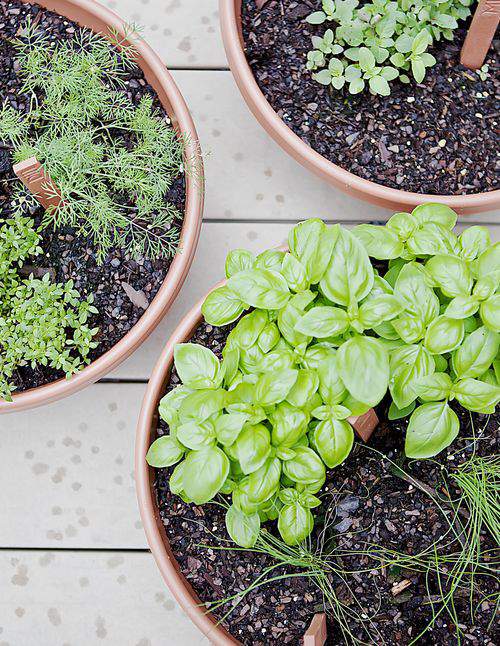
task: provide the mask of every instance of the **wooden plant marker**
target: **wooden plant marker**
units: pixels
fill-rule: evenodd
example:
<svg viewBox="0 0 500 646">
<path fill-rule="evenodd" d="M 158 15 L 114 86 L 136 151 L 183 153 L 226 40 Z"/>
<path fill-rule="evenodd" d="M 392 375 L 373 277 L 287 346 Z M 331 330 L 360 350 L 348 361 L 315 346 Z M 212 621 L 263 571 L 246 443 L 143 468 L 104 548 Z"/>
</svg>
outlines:
<svg viewBox="0 0 500 646">
<path fill-rule="evenodd" d="M 460 60 L 461 64 L 473 70 L 480 69 L 483 64 L 495 34 L 500 18 L 500 0 L 480 0 L 461 51 L 461 56 Z"/>
<path fill-rule="evenodd" d="M 349 417 L 347 420 L 353 427 L 356 432 L 364 442 L 368 441 L 379 422 L 378 418 L 374 409 L 372 408 L 363 415 Z"/>
<path fill-rule="evenodd" d="M 54 210 L 59 207 L 62 201 L 62 197 L 58 188 L 52 179 L 45 170 L 42 164 L 34 156 L 13 166 L 13 170 L 16 175 L 30 191 L 45 209 L 50 209 Z"/>
<path fill-rule="evenodd" d="M 326 613 L 319 613 L 314 615 L 313 619 L 308 629 L 304 635 L 303 642 L 303 646 L 323 646 L 327 637 Z"/>
</svg>

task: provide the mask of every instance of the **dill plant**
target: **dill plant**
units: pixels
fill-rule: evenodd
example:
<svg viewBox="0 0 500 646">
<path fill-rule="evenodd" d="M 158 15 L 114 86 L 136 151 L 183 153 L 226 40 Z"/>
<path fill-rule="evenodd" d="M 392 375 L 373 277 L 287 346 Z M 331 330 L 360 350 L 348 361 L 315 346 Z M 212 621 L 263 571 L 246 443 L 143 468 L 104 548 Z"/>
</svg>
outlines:
<svg viewBox="0 0 500 646">
<path fill-rule="evenodd" d="M 6 102 L 0 110 L 0 141 L 10 143 L 14 163 L 36 155 L 60 190 L 62 201 L 59 208 L 45 211 L 43 225 L 57 228 L 68 225 L 94 243 L 98 264 L 102 263 L 110 248 L 115 245 L 134 256 L 145 256 L 154 259 L 173 256 L 178 242 L 178 233 L 172 222 L 181 216 L 175 206 L 167 201 L 167 193 L 183 169 L 184 143 L 168 121 L 154 109 L 152 96 L 145 94 L 136 107 L 124 92 L 128 71 L 134 68 L 134 49 L 124 39 L 114 41 L 115 47 L 102 37 L 87 30 L 80 30 L 71 41 L 53 43 L 46 34 L 39 34 L 29 22 L 14 44 L 20 77 L 23 82 L 21 92 L 28 98 L 29 110 L 21 115 Z"/>
</svg>

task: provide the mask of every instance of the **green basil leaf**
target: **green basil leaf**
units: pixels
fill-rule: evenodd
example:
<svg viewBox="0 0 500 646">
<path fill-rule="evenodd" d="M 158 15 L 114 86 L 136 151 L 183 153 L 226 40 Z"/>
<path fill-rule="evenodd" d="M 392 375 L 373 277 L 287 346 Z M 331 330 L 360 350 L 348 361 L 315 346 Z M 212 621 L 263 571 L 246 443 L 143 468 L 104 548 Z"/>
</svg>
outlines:
<svg viewBox="0 0 500 646">
<path fill-rule="evenodd" d="M 231 341 L 237 345 L 241 349 L 248 349 L 255 345 L 261 333 L 264 330 L 269 320 L 267 311 L 258 310 L 254 310 L 240 319 L 237 325 L 231 333 Z"/>
<path fill-rule="evenodd" d="M 479 307 L 479 303 L 476 298 L 469 296 L 457 296 L 449 303 L 445 310 L 445 316 L 452 319 L 465 319 L 475 314 Z"/>
<path fill-rule="evenodd" d="M 397 407 L 397 406 L 393 401 L 389 407 L 388 414 L 388 420 L 395 420 L 399 419 L 404 418 L 411 414 L 415 408 L 416 405 L 414 401 L 408 406 L 401 409 Z"/>
<path fill-rule="evenodd" d="M 398 297 L 390 294 L 382 294 L 374 296 L 369 296 L 363 303 L 360 308 L 358 316 L 359 320 L 365 328 L 372 328 L 378 324 L 391 320 L 401 313 L 403 306 Z"/>
<path fill-rule="evenodd" d="M 229 473 L 229 460 L 223 451 L 217 447 L 211 446 L 198 450 L 189 452 L 186 457 L 183 470 L 183 489 L 189 499 L 198 505 L 204 504 L 213 498 L 222 487 Z"/>
<path fill-rule="evenodd" d="M 287 282 L 290 289 L 294 292 L 301 292 L 309 288 L 309 282 L 306 270 L 300 261 L 291 254 L 287 253 L 283 261 L 281 272 Z"/>
<path fill-rule="evenodd" d="M 263 353 L 267 353 L 274 348 L 280 339 L 280 333 L 276 323 L 272 322 L 268 322 L 258 336 L 258 344 Z"/>
<path fill-rule="evenodd" d="M 281 269 L 283 260 L 285 255 L 285 252 L 275 249 L 266 250 L 257 256 L 255 264 L 255 268 L 261 269 L 270 270 L 277 273 L 281 273 Z"/>
<path fill-rule="evenodd" d="M 417 397 L 416 385 L 421 382 L 422 378 L 434 372 L 434 361 L 431 355 L 424 346 L 417 344 L 406 345 L 396 349 L 390 354 L 390 372 L 391 376 L 389 386 L 392 398 L 398 409 L 404 409 L 410 405 Z"/>
<path fill-rule="evenodd" d="M 326 342 L 321 342 L 311 346 L 307 349 L 303 358 L 303 363 L 306 368 L 311 369 L 317 369 L 321 362 L 328 359 L 332 356 L 335 356 L 336 351 L 330 343 Z"/>
<path fill-rule="evenodd" d="M 269 456 L 271 450 L 270 439 L 270 434 L 267 428 L 261 424 L 255 425 L 247 425 L 239 435 L 236 441 L 232 447 L 239 460 L 243 473 L 247 475 L 259 469 L 265 462 Z"/>
<path fill-rule="evenodd" d="M 286 341 L 295 347 L 303 343 L 309 343 L 311 338 L 297 331 L 296 326 L 297 323 L 303 315 L 303 311 L 290 303 L 288 303 L 285 308 L 281 309 L 278 315 L 277 324 L 280 331 Z"/>
<path fill-rule="evenodd" d="M 252 269 L 254 265 L 255 259 L 254 255 L 251 252 L 244 249 L 236 249 L 229 252 L 226 258 L 225 269 L 226 278 L 229 278 L 240 271 Z"/>
<path fill-rule="evenodd" d="M 146 460 L 150 466 L 158 468 L 167 467 L 177 463 L 183 457 L 185 449 L 172 435 L 163 435 L 155 440 L 151 445 L 146 455 Z"/>
<path fill-rule="evenodd" d="M 353 233 L 361 242 L 365 248 L 369 256 L 381 260 L 398 258 L 403 250 L 403 244 L 396 233 L 384 226 L 379 226 L 368 224 L 361 224 L 353 228 Z"/>
<path fill-rule="evenodd" d="M 313 218 L 298 224 L 291 231 L 288 238 L 288 242 L 291 254 L 297 258 L 305 269 L 309 283 L 316 284 L 320 282 L 328 266 L 336 240 L 338 236 L 340 228 L 338 225 L 328 227 L 319 219 Z"/>
<path fill-rule="evenodd" d="M 340 308 L 325 306 L 318 306 L 312 308 L 303 315 L 298 321 L 295 326 L 295 330 L 309 336 L 319 338 L 325 338 L 340 335 L 347 331 L 349 327 L 349 320 L 346 312 Z"/>
<path fill-rule="evenodd" d="M 232 504 L 226 512 L 225 521 L 227 531 L 232 540 L 241 547 L 248 549 L 254 547 L 260 532 L 260 519 L 258 513 L 246 514 Z"/>
<path fill-rule="evenodd" d="M 165 395 L 164 395 L 159 404 L 159 414 L 161 419 L 165 421 L 170 425 L 176 421 L 178 412 L 183 401 L 192 391 L 184 386 L 183 385 L 179 385 Z"/>
<path fill-rule="evenodd" d="M 220 369 L 220 364 L 218 359 L 211 350 L 203 346 L 190 343 L 183 343 L 175 345 L 174 354 L 174 361 L 177 372 L 184 385 L 188 388 L 197 389 L 207 389 L 219 387 L 222 381 L 223 376 Z"/>
<path fill-rule="evenodd" d="M 209 293 L 204 302 L 201 309 L 203 316 L 207 323 L 217 326 L 221 326 L 229 324 L 238 319 L 246 308 L 244 303 L 240 299 L 228 286 L 222 286 Z"/>
<path fill-rule="evenodd" d="M 341 229 L 338 236 L 329 265 L 320 283 L 320 288 L 323 294 L 333 302 L 346 307 L 360 301 L 369 294 L 374 282 L 374 272 L 367 253 L 360 241 L 347 230 Z"/>
<path fill-rule="evenodd" d="M 434 319 L 428 327 L 425 337 L 424 344 L 427 349 L 433 354 L 443 354 L 454 351 L 462 342 L 464 335 L 464 324 L 462 319 L 453 319 L 442 315 Z"/>
<path fill-rule="evenodd" d="M 345 421 L 336 419 L 326 419 L 318 424 L 314 432 L 314 437 L 315 445 L 324 463 L 330 468 L 332 468 L 340 464 L 347 458 L 351 451 L 354 441 L 354 434 L 353 429 L 349 423 Z"/>
<path fill-rule="evenodd" d="M 400 298 L 405 305 L 407 312 L 427 325 L 439 314 L 439 300 L 435 293 L 427 284 L 421 269 L 416 263 L 412 262 L 403 266 L 397 278 L 394 289 L 394 294 Z M 396 327 L 395 323 L 392 324 Z"/>
<path fill-rule="evenodd" d="M 269 372 L 275 373 L 284 370 L 288 370 L 294 368 L 296 362 L 294 353 L 288 348 L 282 348 L 277 346 L 272 351 L 264 356 L 260 364 L 260 372 L 264 373 Z"/>
<path fill-rule="evenodd" d="M 442 225 L 430 223 L 425 225 L 425 227 L 416 230 L 407 242 L 407 250 L 415 256 L 424 256 L 438 254 L 458 253 L 460 249 L 457 238 L 452 232 Z"/>
<path fill-rule="evenodd" d="M 500 294 L 495 294 L 482 303 L 480 309 L 480 315 L 482 320 L 486 327 L 495 332 L 500 333 Z"/>
<path fill-rule="evenodd" d="M 415 393 L 424 401 L 439 401 L 449 398 L 451 393 L 453 384 L 449 375 L 443 372 L 436 372 L 433 374 L 418 378 L 420 379 L 413 385 Z"/>
<path fill-rule="evenodd" d="M 403 315 L 391 321 L 391 324 L 397 335 L 407 344 L 412 344 L 422 339 L 425 333 L 425 324 L 419 316 L 412 314 L 408 315 Z"/>
<path fill-rule="evenodd" d="M 499 282 L 499 275 L 495 272 L 492 274 L 487 276 L 483 276 L 479 278 L 474 286 L 472 294 L 480 301 L 488 299 L 491 296 L 497 291 Z"/>
<path fill-rule="evenodd" d="M 463 343 L 455 352 L 452 359 L 453 368 L 458 377 L 462 378 L 471 377 L 478 377 L 486 371 L 491 365 L 497 354 L 499 346 L 499 335 L 483 326 L 478 328 L 466 337 Z"/>
<path fill-rule="evenodd" d="M 491 238 L 488 228 L 483 226 L 471 226 L 464 230 L 459 237 L 459 240 L 461 248 L 461 255 L 466 261 L 471 261 L 478 257 L 485 250 L 491 245 Z"/>
<path fill-rule="evenodd" d="M 281 461 L 277 458 L 269 458 L 260 468 L 249 475 L 248 480 L 248 498 L 253 502 L 262 503 L 270 499 L 278 489 L 281 475 Z"/>
<path fill-rule="evenodd" d="M 469 410 L 477 412 L 489 412 L 493 411 L 500 400 L 500 388 L 496 385 L 492 385 L 476 379 L 467 378 L 457 382 L 453 388 L 453 393 L 460 404 Z"/>
<path fill-rule="evenodd" d="M 325 468 L 321 459 L 310 447 L 300 446 L 295 449 L 296 455 L 290 460 L 284 462 L 283 467 L 284 474 L 293 481 L 299 483 L 304 484 L 311 483 L 324 477 L 325 475 Z"/>
<path fill-rule="evenodd" d="M 293 369 L 285 368 L 278 371 L 265 373 L 260 376 L 256 384 L 255 391 L 255 403 L 265 407 L 282 402 L 287 396 L 298 377 L 298 371 Z"/>
<path fill-rule="evenodd" d="M 215 431 L 212 423 L 208 421 L 200 423 L 195 421 L 189 421 L 179 426 L 176 435 L 177 439 L 181 444 L 189 449 L 196 450 L 215 443 Z"/>
<path fill-rule="evenodd" d="M 240 351 L 238 347 L 231 348 L 227 344 L 222 353 L 223 359 L 221 366 L 221 369 L 224 375 L 224 383 L 227 387 L 233 384 L 235 378 L 238 373 L 240 355 Z"/>
<path fill-rule="evenodd" d="M 242 271 L 228 279 L 228 287 L 234 292 L 240 295 L 244 302 L 253 307 L 264 309 L 280 309 L 284 307 L 290 297 L 290 293 L 286 281 L 279 273 L 265 269 L 253 269 Z"/>
<path fill-rule="evenodd" d="M 232 498 L 233 505 L 244 513 L 250 515 L 259 511 L 261 507 L 261 504 L 250 501 L 248 494 L 249 477 L 245 477 L 238 482 L 237 486 L 233 489 Z"/>
<path fill-rule="evenodd" d="M 169 482 L 169 488 L 172 494 L 177 495 L 181 495 L 183 492 L 183 472 L 185 461 L 178 463 L 174 469 L 170 477 Z"/>
<path fill-rule="evenodd" d="M 500 272 L 500 243 L 499 241 L 485 250 L 474 263 L 474 268 L 476 276 L 479 278 L 494 274 L 497 278 L 495 279 L 498 285 L 498 276 Z"/>
<path fill-rule="evenodd" d="M 402 241 L 406 241 L 414 232 L 418 225 L 417 221 L 411 214 L 403 212 L 399 212 L 392 215 L 387 222 L 386 227 L 395 232 Z"/>
<path fill-rule="evenodd" d="M 218 442 L 224 446 L 230 446 L 235 442 L 248 419 L 248 414 L 235 412 L 235 413 L 224 414 L 218 417 L 214 422 L 215 432 Z"/>
<path fill-rule="evenodd" d="M 425 266 L 444 294 L 451 298 L 458 296 L 466 296 L 470 294 L 473 284 L 469 269 L 465 261 L 455 256 L 442 254 L 438 254 L 428 260 Z"/>
<path fill-rule="evenodd" d="M 225 405 L 227 397 L 226 391 L 222 389 L 216 390 L 208 389 L 210 390 L 199 390 L 187 396 L 182 403 L 179 412 L 179 418 L 182 423 L 186 422 L 192 419 L 202 422 L 215 413 L 219 412 Z"/>
<path fill-rule="evenodd" d="M 317 371 L 319 379 L 319 391 L 324 403 L 331 406 L 340 403 L 345 397 L 347 393 L 346 389 L 339 372 L 336 355 L 332 353 L 328 358 L 322 360 L 318 365 Z"/>
<path fill-rule="evenodd" d="M 314 520 L 311 511 L 298 503 L 290 505 L 286 505 L 280 509 L 278 520 L 278 530 L 285 543 L 289 545 L 297 545 L 306 539 L 310 534 L 314 526 Z"/>
<path fill-rule="evenodd" d="M 445 401 L 435 403 L 426 403 L 415 409 L 410 419 L 406 436 L 405 451 L 407 457 L 420 459 L 434 457 L 449 445 L 457 437 L 459 430 L 459 421 L 457 416 Z"/>
<path fill-rule="evenodd" d="M 309 417 L 304 411 L 297 408 L 286 402 L 283 402 L 277 406 L 270 416 L 272 424 L 272 444 L 277 447 L 293 447 L 307 431 L 307 425 L 309 421 Z"/>
<path fill-rule="evenodd" d="M 295 383 L 287 395 L 286 400 L 291 404 L 299 408 L 304 408 L 319 388 L 319 378 L 316 371 L 307 369 L 300 369 Z"/>
<path fill-rule="evenodd" d="M 357 336 L 350 339 L 340 347 L 337 353 L 337 364 L 342 381 L 349 392 L 354 398 L 371 406 L 377 405 L 382 399 L 386 393 L 389 381 L 389 359 L 388 354 L 384 347 L 376 338 Z"/>
<path fill-rule="evenodd" d="M 441 225 L 450 231 L 455 227 L 457 219 L 457 214 L 448 206 L 438 203 L 426 203 L 418 206 L 412 211 L 412 215 L 420 226 L 429 223 Z"/>
</svg>

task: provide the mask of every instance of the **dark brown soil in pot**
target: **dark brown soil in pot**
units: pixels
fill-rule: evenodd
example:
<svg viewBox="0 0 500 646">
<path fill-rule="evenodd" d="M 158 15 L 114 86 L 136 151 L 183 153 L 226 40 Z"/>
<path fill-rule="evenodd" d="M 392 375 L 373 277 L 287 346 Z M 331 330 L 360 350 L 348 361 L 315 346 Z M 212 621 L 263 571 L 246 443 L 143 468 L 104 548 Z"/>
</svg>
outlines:
<svg viewBox="0 0 500 646">
<path fill-rule="evenodd" d="M 90 360 L 98 358 L 119 341 L 137 322 L 162 285 L 172 260 L 151 261 L 145 258 L 133 259 L 119 248 L 113 248 L 101 266 L 97 265 L 95 250 L 87 240 L 69 228 L 54 230 L 47 228 L 42 231 L 43 254 L 33 259 L 34 265 L 23 268 L 24 273 L 32 272 L 38 278 L 49 271 L 54 281 L 65 282 L 70 278 L 83 298 L 93 293 L 99 314 L 92 317 L 90 325 L 100 329 L 96 338 L 100 345 L 90 353 Z M 15 54 L 10 41 L 29 17 L 38 24 L 38 30 L 49 34 L 58 41 L 72 39 L 79 28 L 77 24 L 35 5 L 27 5 L 15 0 L 0 0 L 0 102 L 7 101 L 13 108 L 23 111 L 28 109 L 27 97 L 19 92 L 22 82 L 16 74 Z M 17 370 L 13 379 L 17 392 L 49 383 L 65 375 L 61 371 L 41 366 L 34 368 L 27 366 Z M 16 179 L 12 171 L 9 152 L 0 146 L 0 223 L 9 216 L 9 202 Z M 136 68 L 128 73 L 123 91 L 136 106 L 146 93 L 154 97 L 154 106 L 159 113 L 168 116 L 150 85 L 146 82 L 140 69 Z M 167 196 L 167 201 L 175 205 L 181 215 L 184 211 L 185 195 L 184 177 L 179 175 Z M 42 207 L 31 212 L 37 224 L 41 219 Z M 170 225 L 180 232 L 182 221 L 181 216 Z"/>
<path fill-rule="evenodd" d="M 334 517 L 329 532 L 339 548 L 347 550 L 358 548 L 363 541 L 415 555 L 436 541 L 445 531 L 446 523 L 437 507 L 426 494 L 403 479 L 391 463 L 357 443 L 349 458 L 342 466 L 327 472 L 327 483 L 319 495 L 323 496 L 323 519 L 327 505 Z M 184 575 L 203 602 L 215 602 L 247 589 L 273 561 L 270 557 L 248 551 L 229 549 L 217 550 L 209 547 L 235 547 L 228 540 L 224 519 L 225 509 L 213 503 L 200 507 L 186 503 L 170 493 L 168 482 L 171 469 L 159 469 L 155 484 L 160 512 L 172 550 Z M 315 612 L 323 611 L 322 595 L 307 578 L 286 578 L 252 590 L 232 611 L 230 602 L 214 613 L 219 619 L 230 613 L 222 622 L 231 634 L 247 646 L 302 644 L 302 637 Z M 432 616 L 427 600 L 424 574 L 387 568 L 350 577 L 349 584 L 358 601 L 372 619 L 371 628 L 373 637 L 371 642 L 358 624 L 350 621 L 350 629 L 357 638 L 371 643 L 407 645 L 426 627 Z M 477 434 L 481 436 L 478 452 L 484 455 L 499 454 L 500 413 L 489 417 L 471 414 L 457 407 L 461 422 L 461 438 L 434 461 L 404 461 L 404 469 L 425 485 L 440 492 L 442 480 L 441 465 L 456 465 L 471 456 L 472 445 L 466 438 L 472 435 L 471 419 Z M 493 646 L 500 637 L 489 624 L 494 612 L 494 601 L 483 601 L 472 622 L 467 598 L 459 597 L 456 601 L 457 613 L 468 644 Z M 406 422 L 382 421 L 369 443 L 397 464 L 401 463 Z M 190 341 L 206 346 L 220 356 L 231 327 L 217 328 L 202 323 Z M 418 643 L 432 645 L 450 645 L 458 643 L 455 632 L 446 615 L 442 613 L 433 627 Z M 476 580 L 476 603 L 486 595 L 500 593 L 499 581 L 489 577 Z M 338 625 L 330 617 L 328 645 L 345 644 Z M 370 561 L 343 557 L 345 570 L 370 569 Z M 349 592 L 339 579 L 333 582 L 337 596 L 349 600 Z M 177 385 L 180 380 L 173 369 L 167 391 Z M 377 411 L 381 420 L 386 420 L 387 404 L 383 402 Z M 485 548 L 495 547 L 486 534 L 482 539 Z M 395 595 L 393 588 L 404 581 L 407 587 Z M 290 574 L 292 570 L 280 567 L 273 575 Z M 161 435 L 167 431 L 167 425 L 160 421 L 158 431 Z M 321 511 L 314 534 L 321 531 Z M 433 593 L 438 594 L 437 581 L 431 581 Z"/>
<path fill-rule="evenodd" d="M 367 91 L 355 96 L 326 88 L 315 81 L 305 65 L 307 53 L 311 48 L 311 35 L 323 35 L 326 27 L 309 25 L 304 19 L 311 12 L 320 9 L 320 2 L 309 0 L 269 0 L 259 12 L 254 0 L 242 0 L 242 23 L 246 55 L 260 89 L 284 123 L 315 150 L 329 160 L 360 177 L 388 187 L 420 193 L 443 195 L 458 195 L 487 192 L 498 188 L 498 163 L 497 159 L 499 111 L 498 53 L 491 47 L 487 60 L 491 72 L 484 82 L 477 75 L 459 64 L 460 51 L 465 35 L 465 29 L 457 29 L 453 43 L 446 41 L 431 49 L 438 63 L 428 70 L 423 84 L 394 82 L 390 97 L 373 96 Z"/>
</svg>

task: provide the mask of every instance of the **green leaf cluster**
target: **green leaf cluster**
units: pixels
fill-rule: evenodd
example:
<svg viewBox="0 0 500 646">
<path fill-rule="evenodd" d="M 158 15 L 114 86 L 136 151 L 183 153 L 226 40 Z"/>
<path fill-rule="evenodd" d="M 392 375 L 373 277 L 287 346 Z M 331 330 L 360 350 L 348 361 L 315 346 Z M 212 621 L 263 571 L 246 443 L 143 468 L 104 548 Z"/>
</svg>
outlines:
<svg viewBox="0 0 500 646">
<path fill-rule="evenodd" d="M 473 0 L 374 0 L 364 3 L 354 0 L 323 0 L 322 9 L 309 15 L 306 20 L 313 25 L 334 23 L 333 27 L 326 29 L 324 36 L 312 36 L 313 49 L 307 53 L 307 69 L 314 71 L 313 77 L 318 83 L 340 90 L 345 86 L 350 94 L 357 94 L 368 88 L 372 94 L 387 96 L 391 93 L 390 83 L 398 78 L 405 83 L 409 83 L 411 75 L 418 84 L 424 80 L 427 68 L 434 66 L 437 60 L 426 50 L 442 38 L 452 40 L 454 31 L 458 26 L 458 21 L 468 18 Z"/>
<path fill-rule="evenodd" d="M 79 31 L 71 41 L 54 42 L 28 24 L 15 44 L 19 76 L 23 79 L 22 92 L 31 98 L 30 110 L 21 115 L 6 102 L 0 109 L 0 141 L 11 144 L 14 163 L 35 155 L 59 187 L 63 201 L 55 212 L 49 209 L 45 214 L 44 225 L 58 227 L 69 225 L 94 243 L 98 262 L 102 263 L 111 246 L 119 246 L 136 257 L 171 257 L 176 251 L 178 240 L 177 228 L 172 227 L 173 220 L 181 216 L 176 207 L 167 201 L 166 196 L 174 181 L 183 170 L 184 143 L 168 120 L 154 110 L 152 97 L 146 94 L 135 107 L 124 92 L 127 87 L 126 72 L 134 67 L 134 51 L 124 40 L 116 41 L 117 49 L 102 37 L 86 30 Z"/>
<path fill-rule="evenodd" d="M 361 225 L 350 231 L 339 225 L 327 226 L 317 218 L 295 225 L 288 237 L 289 252 L 268 249 L 256 257 L 245 249 L 230 252 L 226 261 L 227 284 L 212 291 L 201 308 L 206 322 L 218 327 L 238 321 L 228 336 L 221 361 L 206 347 L 188 343 L 175 347 L 175 365 L 182 384 L 162 398 L 158 412 L 171 431 L 153 442 L 147 457 L 151 465 L 161 467 L 177 464 L 170 479 L 171 490 L 187 501 L 204 504 L 220 492 L 233 496 L 226 523 L 231 537 L 244 548 L 254 545 L 262 521 L 278 519 L 278 529 L 285 543 L 296 544 L 308 537 L 315 522 L 311 510 L 319 504 L 318 494 L 325 480 L 326 468 L 333 468 L 348 458 L 355 436 L 347 418 L 363 413 L 380 402 L 389 390 L 392 397 L 391 417 L 411 414 L 406 441 L 408 457 L 432 457 L 451 443 L 459 429 L 458 419 L 448 402 L 455 398 L 468 410 L 490 413 L 499 401 L 500 244 L 492 245 L 485 227 L 469 227 L 459 237 L 452 231 L 457 215 L 445 205 L 425 204 L 408 213 L 395 213 L 385 226 Z M 378 272 L 369 257 L 385 261 L 386 271 Z"/>
<path fill-rule="evenodd" d="M 91 295 L 83 300 L 70 279 L 65 284 L 52 282 L 48 273 L 39 279 L 31 275 L 24 279 L 18 272 L 26 259 L 41 254 L 40 237 L 31 218 L 22 216 L 21 207 L 8 219 L 0 222 L 0 398 L 11 401 L 13 388 L 12 377 L 16 369 L 28 365 L 32 367 L 47 366 L 64 371 L 68 377 L 80 369 L 87 363 L 90 350 L 96 347 L 98 343 L 94 339 L 98 329 L 89 327 L 89 317 L 97 312 Z"/>
</svg>

